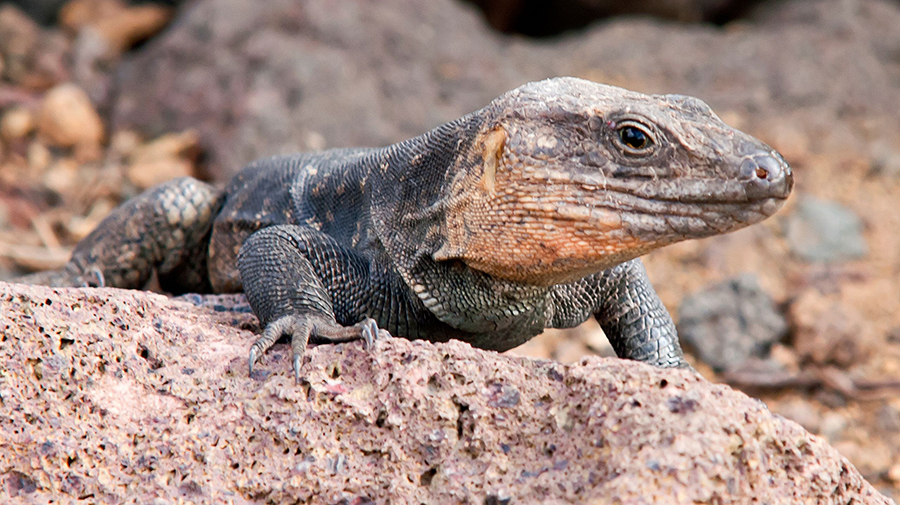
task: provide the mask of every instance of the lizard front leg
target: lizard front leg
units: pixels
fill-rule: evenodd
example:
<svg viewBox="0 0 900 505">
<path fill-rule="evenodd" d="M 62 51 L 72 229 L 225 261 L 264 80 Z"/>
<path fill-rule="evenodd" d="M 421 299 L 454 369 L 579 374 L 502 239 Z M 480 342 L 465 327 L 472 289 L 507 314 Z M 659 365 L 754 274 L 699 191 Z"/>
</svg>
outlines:
<svg viewBox="0 0 900 505">
<path fill-rule="evenodd" d="M 175 293 L 191 291 L 210 292 L 206 269 L 209 231 L 213 220 L 221 205 L 221 194 L 211 186 L 192 178 L 185 177 L 169 181 L 152 188 L 115 209 L 86 237 L 77 244 L 68 263 L 60 269 L 36 273 L 18 278 L 16 282 L 54 286 L 106 286 L 136 289 L 143 287 L 156 268 L 162 289 Z"/>
<path fill-rule="evenodd" d="M 257 359 L 284 334 L 291 338 L 295 379 L 299 380 L 301 362 L 307 343 L 333 343 L 364 339 L 370 345 L 375 338 L 388 332 L 378 329 L 374 320 L 366 315 L 363 297 L 367 290 L 369 265 L 366 259 L 343 247 L 327 235 L 311 228 L 293 225 L 280 225 L 266 228 L 250 236 L 243 245 L 238 256 L 238 265 L 245 294 L 251 306 L 265 328 L 262 335 L 251 347 L 249 362 L 250 374 Z"/>
<path fill-rule="evenodd" d="M 557 286 L 554 294 L 558 311 L 553 322 L 553 328 L 572 327 L 582 322 L 593 313 L 610 342 L 618 357 L 640 361 L 660 367 L 689 368 L 679 343 L 675 326 L 668 312 L 651 285 L 640 259 L 634 259 L 571 284 Z"/>
<path fill-rule="evenodd" d="M 601 274 L 599 298 L 600 304 L 594 315 L 619 357 L 645 362 L 660 367 L 673 367 L 686 368 L 690 367 L 684 359 L 673 320 L 652 286 L 640 259 L 634 259 L 607 270 Z"/>
</svg>

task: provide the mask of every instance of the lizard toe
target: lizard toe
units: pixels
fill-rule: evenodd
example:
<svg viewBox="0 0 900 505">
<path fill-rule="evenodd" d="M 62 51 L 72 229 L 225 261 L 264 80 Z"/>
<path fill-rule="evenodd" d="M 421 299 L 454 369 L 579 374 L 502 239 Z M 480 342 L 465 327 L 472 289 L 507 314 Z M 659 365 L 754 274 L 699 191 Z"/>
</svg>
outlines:
<svg viewBox="0 0 900 505">
<path fill-rule="evenodd" d="M 249 354 L 249 373 L 252 374 L 254 366 L 260 357 L 280 338 L 285 335 L 291 339 L 291 345 L 295 362 L 299 361 L 303 355 L 314 324 L 306 317 L 299 315 L 282 316 L 268 324 L 262 334 L 251 347 Z"/>
<path fill-rule="evenodd" d="M 80 282 L 80 287 L 105 287 L 106 283 L 103 271 L 96 267 L 92 267 L 86 271 L 83 275 L 79 276 Z"/>
</svg>

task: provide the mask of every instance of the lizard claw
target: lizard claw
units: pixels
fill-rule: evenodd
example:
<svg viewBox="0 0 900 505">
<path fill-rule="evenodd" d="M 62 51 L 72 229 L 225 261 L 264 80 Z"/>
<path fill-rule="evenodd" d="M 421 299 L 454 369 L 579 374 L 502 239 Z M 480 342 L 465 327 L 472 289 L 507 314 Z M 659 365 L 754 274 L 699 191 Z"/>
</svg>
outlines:
<svg viewBox="0 0 900 505">
<path fill-rule="evenodd" d="M 301 376 L 300 371 L 302 363 L 302 359 L 303 355 L 301 354 L 294 354 L 292 362 L 292 366 L 294 374 L 295 384 L 300 384 L 301 380 Z"/>
<path fill-rule="evenodd" d="M 367 349 L 371 349 L 374 345 L 375 340 L 379 338 L 381 330 L 378 327 L 374 319 L 370 318 L 366 318 L 362 323 L 361 334 Z"/>
<path fill-rule="evenodd" d="M 249 353 L 248 374 L 252 376 L 254 368 L 254 366 L 258 359 L 260 355 L 260 353 L 256 344 L 254 344 L 251 348 Z"/>
<path fill-rule="evenodd" d="M 83 273 L 77 276 L 80 282 L 78 285 L 83 288 L 90 288 L 105 287 L 106 284 L 103 272 L 98 267 L 92 267 Z"/>
<path fill-rule="evenodd" d="M 105 287 L 106 283 L 103 271 L 95 267 L 90 269 L 89 274 L 93 278 L 94 282 L 92 285 L 88 280 L 88 285 L 92 287 Z"/>
</svg>

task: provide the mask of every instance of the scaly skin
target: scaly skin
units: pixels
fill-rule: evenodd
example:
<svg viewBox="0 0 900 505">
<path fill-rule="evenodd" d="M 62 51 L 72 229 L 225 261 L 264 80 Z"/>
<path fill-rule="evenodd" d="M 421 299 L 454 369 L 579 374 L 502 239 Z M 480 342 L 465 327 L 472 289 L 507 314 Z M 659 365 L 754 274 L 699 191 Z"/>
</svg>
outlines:
<svg viewBox="0 0 900 505">
<path fill-rule="evenodd" d="M 29 276 L 27 282 L 74 286 L 92 282 L 138 289 L 156 268 L 165 286 L 178 290 L 244 291 L 266 330 L 250 351 L 250 367 L 281 335 L 291 336 L 297 378 L 306 342 L 337 342 L 389 334 L 433 341 L 462 340 L 478 347 L 502 351 L 521 344 L 547 328 L 574 327 L 594 315 L 620 356 L 666 367 L 686 367 L 671 318 L 650 285 L 638 255 L 677 241 L 729 232 L 765 219 L 779 209 L 790 193 L 793 175 L 781 156 L 765 144 L 722 123 L 701 100 L 676 95 L 645 95 L 572 78 L 558 78 L 525 85 L 494 100 L 487 107 L 416 138 L 381 149 L 338 150 L 272 158 L 250 164 L 221 193 L 188 178 L 169 182 L 121 206 L 77 247 L 69 264 L 60 271 Z"/>
</svg>

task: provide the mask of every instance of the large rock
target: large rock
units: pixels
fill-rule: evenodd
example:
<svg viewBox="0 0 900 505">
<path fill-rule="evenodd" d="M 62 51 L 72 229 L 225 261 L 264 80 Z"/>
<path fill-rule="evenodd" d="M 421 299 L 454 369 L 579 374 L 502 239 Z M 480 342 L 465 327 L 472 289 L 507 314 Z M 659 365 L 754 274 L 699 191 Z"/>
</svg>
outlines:
<svg viewBox="0 0 900 505">
<path fill-rule="evenodd" d="M 765 138 L 788 156 L 816 149 L 866 146 L 872 139 L 900 131 L 900 119 L 892 112 L 900 101 L 893 55 L 900 51 L 900 4 L 883 0 L 863 0 L 839 4 L 826 0 L 767 3 L 751 22 L 736 22 L 724 28 L 643 20 L 618 20 L 596 25 L 584 32 L 545 42 L 500 36 L 490 30 L 473 6 L 452 0 L 417 1 L 413 0 L 345 0 L 337 10 L 331 0 L 274 0 L 260 3 L 241 0 L 196 0 L 169 30 L 122 66 L 114 120 L 117 127 L 136 127 L 151 135 L 197 127 L 207 147 L 212 173 L 220 179 L 256 158 L 282 152 L 345 146 L 382 145 L 407 138 L 478 108 L 501 93 L 527 81 L 558 75 L 574 75 L 651 92 L 676 92 L 700 96 L 740 127 Z"/>
<path fill-rule="evenodd" d="M 506 44 L 484 26 L 474 7 L 465 8 L 452 1 L 423 2 L 406 0 L 373 3 L 362 0 L 342 2 L 339 10 L 330 0 L 249 2 L 245 0 L 197 1 L 166 33 L 122 67 L 119 98 L 113 115 L 116 127 L 138 128 L 153 135 L 189 128 L 173 128 L 177 124 L 198 128 L 208 148 L 214 174 L 233 173 L 252 159 L 277 153 L 332 147 L 385 145 L 414 135 L 480 107 L 501 92 L 526 81 L 513 62 L 498 60 L 497 48 Z M 540 78 L 545 73 L 537 68 L 529 76 Z"/>
<path fill-rule="evenodd" d="M 833 448 L 795 423 L 771 414 L 761 402 L 683 371 L 664 370 L 616 359 L 587 358 L 574 365 L 507 357 L 456 342 L 437 344 L 391 339 L 378 342 L 372 351 L 358 343 L 310 349 L 300 385 L 292 382 L 286 345 L 278 345 L 253 377 L 247 375 L 247 352 L 257 320 L 240 308 L 240 297 L 197 297 L 173 301 L 157 294 L 109 289 L 53 289 L 0 283 L 0 406 L 0 497 L 22 503 L 85 498 L 99 502 L 188 500 L 192 502 L 417 503 L 743 503 L 753 499 L 761 503 L 889 503 Z"/>
</svg>

